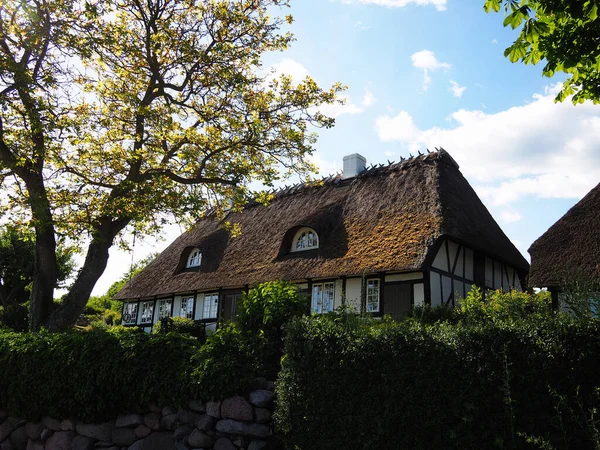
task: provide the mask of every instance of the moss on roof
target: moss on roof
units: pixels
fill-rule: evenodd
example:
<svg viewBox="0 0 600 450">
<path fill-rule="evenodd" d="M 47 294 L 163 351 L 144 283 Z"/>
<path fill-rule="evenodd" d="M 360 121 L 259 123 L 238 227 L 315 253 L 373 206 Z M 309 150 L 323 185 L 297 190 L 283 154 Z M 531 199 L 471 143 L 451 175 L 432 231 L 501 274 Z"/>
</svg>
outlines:
<svg viewBox="0 0 600 450">
<path fill-rule="evenodd" d="M 344 180 L 339 176 L 329 177 L 319 184 L 299 185 L 279 191 L 270 205 L 250 204 L 241 212 L 227 214 L 225 220 L 241 224 L 241 236 L 223 235 L 222 221 L 211 215 L 199 221 L 194 228 L 177 239 L 143 271 L 131 280 L 115 297 L 121 299 L 151 297 L 181 292 L 252 285 L 275 279 L 294 280 L 359 275 L 387 271 L 406 271 L 422 269 L 429 250 L 441 235 L 452 236 L 524 270 L 528 264 L 501 230 L 462 175 L 454 161 L 447 152 L 442 150 L 385 166 L 374 166 L 351 179 Z M 308 226 L 318 231 L 320 249 L 289 254 L 290 232 L 301 226 Z M 199 247 L 203 253 L 202 266 L 199 271 L 180 271 L 187 249 Z"/>
</svg>

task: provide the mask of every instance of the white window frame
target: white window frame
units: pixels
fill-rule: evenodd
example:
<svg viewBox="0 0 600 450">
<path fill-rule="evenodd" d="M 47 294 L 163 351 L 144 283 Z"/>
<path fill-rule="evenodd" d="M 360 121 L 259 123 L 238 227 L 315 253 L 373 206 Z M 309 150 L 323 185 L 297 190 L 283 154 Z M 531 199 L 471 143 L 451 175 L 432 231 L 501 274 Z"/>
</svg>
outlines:
<svg viewBox="0 0 600 450">
<path fill-rule="evenodd" d="M 322 314 L 330 312 L 333 312 L 335 299 L 335 280 L 330 282 L 321 282 L 312 284 L 311 293 L 311 312 L 318 314 Z M 326 293 L 330 300 L 329 307 L 325 308 L 325 297 Z"/>
<path fill-rule="evenodd" d="M 200 267 L 202 259 L 202 253 L 199 248 L 194 248 L 190 253 L 187 261 L 186 268 L 189 268 Z"/>
<path fill-rule="evenodd" d="M 188 296 L 181 296 L 180 311 L 179 316 L 183 318 L 194 319 L 194 308 L 195 296 L 192 295 Z M 185 303 L 185 309 L 183 308 Z"/>
<path fill-rule="evenodd" d="M 158 302 L 158 320 L 165 319 L 163 318 L 171 317 L 172 313 L 172 311 L 173 299 L 169 298 L 167 299 L 159 299 Z M 168 305 L 168 307 L 165 306 Z"/>
<path fill-rule="evenodd" d="M 372 279 L 367 279 L 366 283 L 366 312 L 371 313 L 376 313 L 380 312 L 380 302 L 381 294 L 380 296 L 381 286 L 381 280 L 377 278 Z M 376 304 L 376 308 L 374 308 L 370 305 L 373 305 Z"/>
<path fill-rule="evenodd" d="M 122 315 L 122 323 L 126 325 L 137 325 L 138 306 L 138 302 L 125 302 L 124 305 Z M 125 320 L 128 315 L 130 318 L 129 320 Z"/>
<path fill-rule="evenodd" d="M 143 324 L 152 324 L 153 320 L 154 312 L 154 306 L 155 302 L 153 300 L 151 301 L 145 301 L 141 302 L 141 308 L 140 308 L 142 313 L 140 319 L 140 323 Z M 149 316 L 149 320 L 145 320 L 146 314 L 148 310 L 150 311 Z"/>
<path fill-rule="evenodd" d="M 203 303 L 202 316 L 203 319 L 217 319 L 218 315 L 219 297 L 219 293 L 209 293 L 205 294 Z"/>
<path fill-rule="evenodd" d="M 292 242 L 291 252 L 299 252 L 319 248 L 319 239 L 318 235 L 314 229 L 306 227 L 304 227 L 297 231 Z"/>
</svg>

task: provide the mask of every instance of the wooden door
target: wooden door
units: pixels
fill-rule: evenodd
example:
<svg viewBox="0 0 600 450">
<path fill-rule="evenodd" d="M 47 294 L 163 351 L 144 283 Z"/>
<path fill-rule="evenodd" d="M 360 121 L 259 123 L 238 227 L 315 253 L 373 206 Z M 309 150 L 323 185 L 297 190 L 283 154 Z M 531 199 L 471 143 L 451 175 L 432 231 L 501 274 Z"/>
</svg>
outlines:
<svg viewBox="0 0 600 450">
<path fill-rule="evenodd" d="M 384 285 L 384 314 L 390 315 L 393 319 L 398 320 L 406 316 L 410 311 L 412 304 L 412 284 L 406 283 L 400 283 L 396 284 L 388 284 Z"/>
</svg>

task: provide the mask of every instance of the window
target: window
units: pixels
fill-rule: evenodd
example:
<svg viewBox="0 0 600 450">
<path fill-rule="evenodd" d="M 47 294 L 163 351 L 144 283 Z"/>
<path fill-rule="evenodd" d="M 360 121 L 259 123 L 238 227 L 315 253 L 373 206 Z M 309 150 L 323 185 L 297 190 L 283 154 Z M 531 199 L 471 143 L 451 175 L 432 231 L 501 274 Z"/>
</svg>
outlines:
<svg viewBox="0 0 600 450">
<path fill-rule="evenodd" d="M 141 323 L 143 324 L 152 323 L 153 319 L 154 301 L 146 301 L 141 303 L 141 309 L 142 313 L 141 318 Z"/>
<path fill-rule="evenodd" d="M 312 289 L 312 297 L 311 308 L 312 312 L 319 314 L 325 313 L 333 311 L 334 302 L 335 284 L 334 282 L 328 282 L 324 283 L 314 283 Z"/>
<path fill-rule="evenodd" d="M 184 318 L 193 319 L 194 296 L 189 296 L 187 297 L 182 297 L 181 301 L 180 316 Z"/>
<path fill-rule="evenodd" d="M 208 319 L 217 318 L 218 306 L 218 302 L 219 296 L 217 292 L 212 294 L 206 294 L 204 299 L 202 319 Z"/>
<path fill-rule="evenodd" d="M 187 263 L 186 268 L 198 267 L 201 265 L 202 255 L 202 254 L 198 248 L 194 248 L 190 253 Z"/>
<path fill-rule="evenodd" d="M 291 250 L 293 252 L 315 249 L 319 247 L 319 242 L 317 233 L 313 229 L 304 227 L 299 230 L 294 237 Z"/>
<path fill-rule="evenodd" d="M 172 299 L 165 299 L 163 300 L 159 300 L 158 319 L 160 320 L 171 316 L 172 304 Z"/>
<path fill-rule="evenodd" d="M 137 323 L 137 319 L 138 303 L 129 302 L 124 304 L 123 313 L 123 323 L 127 325 L 134 325 Z"/>
<path fill-rule="evenodd" d="M 380 279 L 372 279 L 367 281 L 366 298 L 366 312 L 379 312 L 380 294 Z"/>
</svg>

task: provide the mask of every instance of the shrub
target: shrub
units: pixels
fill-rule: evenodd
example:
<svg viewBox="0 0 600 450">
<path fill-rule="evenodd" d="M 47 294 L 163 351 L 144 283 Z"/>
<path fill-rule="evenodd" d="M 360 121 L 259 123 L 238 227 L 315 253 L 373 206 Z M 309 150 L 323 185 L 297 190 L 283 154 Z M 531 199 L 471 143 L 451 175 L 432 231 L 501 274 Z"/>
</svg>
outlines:
<svg viewBox="0 0 600 450">
<path fill-rule="evenodd" d="M 138 330 L 115 327 L 114 331 L 73 331 L 57 334 L 42 332 L 36 334 L 0 331 L 0 404 L 12 413 L 34 419 L 44 415 L 56 417 L 75 417 L 88 420 L 98 420 L 154 401 L 160 403 L 180 403 L 194 394 L 189 361 L 199 348 L 196 341 L 187 337 L 171 334 L 151 337 Z"/>
<path fill-rule="evenodd" d="M 204 343 L 206 340 L 206 328 L 204 323 L 195 321 L 189 318 L 175 317 L 167 317 L 162 319 L 153 326 L 153 334 L 165 334 L 170 332 L 174 332 L 191 336 L 197 339 L 200 343 Z"/>
<path fill-rule="evenodd" d="M 282 281 L 275 281 L 261 284 L 250 290 L 243 298 L 239 309 L 238 322 L 241 333 L 247 334 L 254 343 L 258 337 L 262 343 L 260 357 L 263 368 L 269 377 L 275 377 L 280 365 L 280 361 L 283 351 L 283 336 L 285 324 L 294 317 L 300 316 L 308 313 L 308 302 L 305 296 L 301 294 L 298 287 L 288 282 Z"/>
<path fill-rule="evenodd" d="M 288 326 L 281 372 L 277 382 L 278 403 L 275 415 L 276 427 L 284 433 L 290 448 L 315 449 L 388 449 L 403 448 L 418 449 L 441 448 L 479 449 L 484 448 L 531 448 L 524 436 L 536 436 L 549 442 L 556 448 L 593 449 L 592 439 L 582 428 L 582 417 L 563 417 L 560 424 L 556 419 L 556 395 L 570 399 L 570 410 L 592 411 L 600 405 L 595 389 L 600 383 L 600 326 L 598 322 L 578 322 L 568 317 L 551 315 L 547 319 L 511 320 L 496 323 L 488 319 L 476 324 L 469 323 L 424 325 L 410 321 L 403 323 L 386 322 L 366 325 L 323 317 L 297 319 Z M 524 311 L 530 307 L 523 296 Z"/>
<path fill-rule="evenodd" d="M 259 336 L 242 332 L 236 324 L 230 323 L 218 329 L 213 333 L 209 335 L 205 343 L 197 354 L 192 359 L 190 366 L 194 367 L 192 376 L 196 384 L 196 390 L 202 399 L 220 398 L 239 393 L 251 384 L 258 375 L 262 375 L 260 362 L 265 344 L 265 340 Z"/>
<path fill-rule="evenodd" d="M 28 329 L 29 314 L 28 305 L 16 304 L 4 307 L 0 307 L 0 327 L 3 326 L 7 327 L 15 331 L 24 331 Z"/>
</svg>

